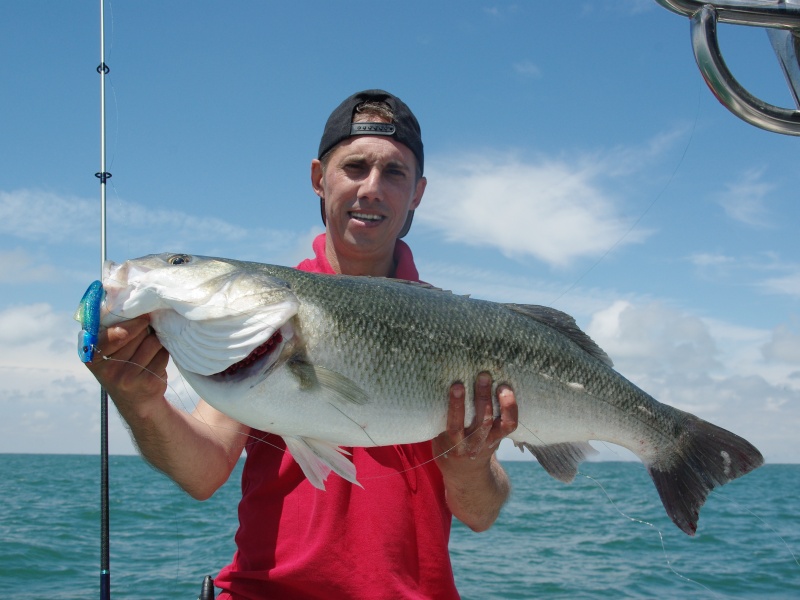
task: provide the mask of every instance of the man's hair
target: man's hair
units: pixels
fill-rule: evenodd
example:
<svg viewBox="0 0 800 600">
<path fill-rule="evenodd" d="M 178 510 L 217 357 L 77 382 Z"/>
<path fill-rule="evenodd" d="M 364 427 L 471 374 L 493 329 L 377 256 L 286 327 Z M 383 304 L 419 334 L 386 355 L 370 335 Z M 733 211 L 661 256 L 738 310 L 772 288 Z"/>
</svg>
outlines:
<svg viewBox="0 0 800 600">
<path fill-rule="evenodd" d="M 353 111 L 352 122 L 380 122 L 393 123 L 395 119 L 395 112 L 387 102 L 374 100 L 367 100 L 356 105 Z M 323 173 L 325 173 L 330 157 L 337 146 L 332 146 L 324 155 L 319 158 Z M 422 177 L 422 168 L 417 159 L 415 173 L 417 181 Z"/>
<path fill-rule="evenodd" d="M 368 122 L 375 120 L 382 122 L 392 123 L 394 119 L 394 112 L 387 103 L 379 101 L 366 101 L 357 105 L 354 110 L 352 122 Z M 331 155 L 337 146 L 335 146 L 330 149 L 319 159 L 324 173 L 326 169 Z"/>
<path fill-rule="evenodd" d="M 362 103 L 355 107 L 353 118 L 353 122 L 368 122 L 377 118 L 383 120 L 391 124 L 394 120 L 394 112 L 387 102 L 369 100 Z"/>
<path fill-rule="evenodd" d="M 394 111 L 387 103 L 379 101 L 366 101 L 354 107 L 353 122 L 372 122 L 374 121 L 392 123 L 394 120 Z M 320 158 L 321 166 L 324 174 L 326 170 L 329 159 L 336 147 L 334 146 Z M 416 181 L 422 177 L 419 161 L 416 161 Z"/>
</svg>

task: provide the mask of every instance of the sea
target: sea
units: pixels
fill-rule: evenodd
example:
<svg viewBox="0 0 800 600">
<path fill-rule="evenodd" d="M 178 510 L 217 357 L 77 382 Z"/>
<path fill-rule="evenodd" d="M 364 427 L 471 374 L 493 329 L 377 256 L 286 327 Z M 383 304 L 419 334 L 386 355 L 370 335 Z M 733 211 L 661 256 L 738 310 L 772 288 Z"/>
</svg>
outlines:
<svg viewBox="0 0 800 600">
<path fill-rule="evenodd" d="M 465 600 L 558 598 L 656 598 L 660 599 L 747 598 L 800 599 L 800 465 L 770 464 L 713 492 L 702 510 L 697 535 L 689 538 L 669 521 L 643 465 L 631 462 L 586 462 L 573 483 L 566 485 L 551 478 L 534 462 L 505 462 L 513 484 L 513 494 L 491 531 L 477 534 L 455 521 L 450 546 L 457 587 Z M 5 598 L 54 600 L 98 598 L 100 574 L 100 457 L 87 455 L 28 455 L 0 454 L 0 592 Z M 111 597 L 119 599 L 158 598 L 196 600 L 205 575 L 214 575 L 232 557 L 241 464 L 227 484 L 205 503 L 193 500 L 137 456 L 110 456 L 110 547 Z"/>
</svg>

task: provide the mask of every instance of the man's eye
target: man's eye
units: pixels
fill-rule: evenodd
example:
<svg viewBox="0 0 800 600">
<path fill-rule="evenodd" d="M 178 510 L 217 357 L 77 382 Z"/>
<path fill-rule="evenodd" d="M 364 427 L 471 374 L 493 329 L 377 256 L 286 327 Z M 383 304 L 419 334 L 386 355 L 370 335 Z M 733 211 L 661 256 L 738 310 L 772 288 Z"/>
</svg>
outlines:
<svg viewBox="0 0 800 600">
<path fill-rule="evenodd" d="M 362 164 L 356 163 L 347 163 L 343 167 L 346 172 L 351 173 L 357 173 L 362 172 L 364 168 Z"/>
</svg>

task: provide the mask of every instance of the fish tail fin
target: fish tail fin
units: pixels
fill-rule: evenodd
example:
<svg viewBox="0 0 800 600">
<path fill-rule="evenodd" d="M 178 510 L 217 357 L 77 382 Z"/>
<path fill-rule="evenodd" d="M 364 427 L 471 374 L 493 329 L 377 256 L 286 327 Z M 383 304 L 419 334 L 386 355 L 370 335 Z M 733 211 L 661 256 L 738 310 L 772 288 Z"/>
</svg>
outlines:
<svg viewBox="0 0 800 600">
<path fill-rule="evenodd" d="M 647 467 L 668 515 L 677 526 L 691 537 L 695 534 L 700 510 L 711 490 L 746 474 L 762 465 L 764 460 L 760 452 L 743 438 L 687 413 L 683 426 L 683 430 L 677 443 L 678 452 L 661 461 L 650 463 Z"/>
</svg>

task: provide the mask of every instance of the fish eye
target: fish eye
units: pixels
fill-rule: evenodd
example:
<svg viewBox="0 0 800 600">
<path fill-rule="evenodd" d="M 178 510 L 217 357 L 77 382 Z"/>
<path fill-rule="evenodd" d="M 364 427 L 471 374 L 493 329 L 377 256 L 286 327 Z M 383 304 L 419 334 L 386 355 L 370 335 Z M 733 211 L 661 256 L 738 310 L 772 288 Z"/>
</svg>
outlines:
<svg viewBox="0 0 800 600">
<path fill-rule="evenodd" d="M 186 264 L 191 262 L 191 256 L 184 254 L 177 254 L 168 258 L 167 262 L 172 265 L 179 265 Z"/>
</svg>

